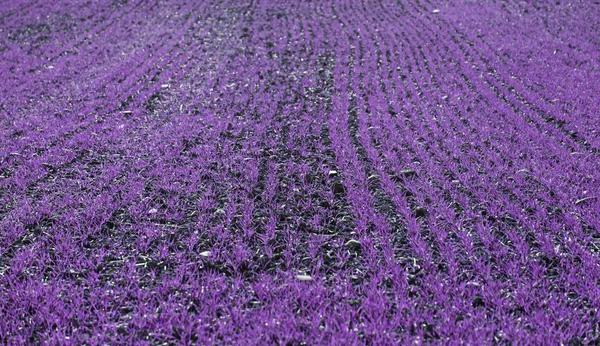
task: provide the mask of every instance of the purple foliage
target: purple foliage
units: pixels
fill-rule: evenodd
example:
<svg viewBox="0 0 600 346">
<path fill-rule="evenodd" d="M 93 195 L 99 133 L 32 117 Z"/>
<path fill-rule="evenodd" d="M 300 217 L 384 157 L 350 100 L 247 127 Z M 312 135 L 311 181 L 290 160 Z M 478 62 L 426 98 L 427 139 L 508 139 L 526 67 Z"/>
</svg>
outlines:
<svg viewBox="0 0 600 346">
<path fill-rule="evenodd" d="M 489 344 L 600 344 L 600 79 L 600 5 L 595 1 L 416 0 L 264 1 L 15 0 L 0 5 L 0 344 L 371 344 L 412 343 Z"/>
</svg>

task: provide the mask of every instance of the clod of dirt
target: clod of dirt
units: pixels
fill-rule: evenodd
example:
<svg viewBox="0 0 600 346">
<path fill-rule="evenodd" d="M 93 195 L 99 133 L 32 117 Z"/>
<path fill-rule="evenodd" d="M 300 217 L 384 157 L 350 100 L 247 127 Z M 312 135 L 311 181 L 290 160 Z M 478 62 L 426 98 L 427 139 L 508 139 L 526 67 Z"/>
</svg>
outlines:
<svg viewBox="0 0 600 346">
<path fill-rule="evenodd" d="M 419 207 L 415 208 L 415 213 L 416 217 L 425 217 L 427 215 L 428 211 L 425 207 Z"/>
<path fill-rule="evenodd" d="M 345 193 L 346 190 L 344 185 L 340 182 L 335 182 L 333 186 L 333 192 L 335 195 L 339 195 Z"/>
<path fill-rule="evenodd" d="M 481 296 L 477 296 L 473 299 L 472 306 L 476 308 L 478 307 L 482 307 L 485 306 L 485 303 L 482 297 Z"/>
<path fill-rule="evenodd" d="M 359 241 L 352 239 L 348 241 L 344 244 L 345 247 L 353 249 L 359 249 L 361 245 L 361 244 Z"/>
</svg>

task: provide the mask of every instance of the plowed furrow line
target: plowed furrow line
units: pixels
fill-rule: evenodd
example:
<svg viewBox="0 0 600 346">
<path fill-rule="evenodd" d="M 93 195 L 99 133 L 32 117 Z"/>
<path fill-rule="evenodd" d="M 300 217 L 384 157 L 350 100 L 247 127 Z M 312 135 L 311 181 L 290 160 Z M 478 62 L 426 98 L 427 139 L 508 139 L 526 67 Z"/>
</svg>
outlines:
<svg viewBox="0 0 600 346">
<path fill-rule="evenodd" d="M 76 40 L 73 42 L 67 42 L 67 47 L 62 50 L 61 52 L 49 57 L 44 58 L 45 62 L 41 64 L 38 62 L 32 62 L 36 65 L 31 66 L 23 65 L 22 69 L 31 71 L 42 70 L 46 66 L 52 66 L 58 63 L 57 60 L 72 53 L 72 52 L 77 51 L 84 43 L 89 41 L 92 37 L 97 36 L 108 30 L 114 30 L 114 28 L 119 26 L 114 24 L 124 19 L 128 15 L 133 13 L 141 5 L 146 3 L 144 1 L 140 1 L 131 6 L 130 6 L 128 11 L 115 11 L 106 19 L 100 22 L 95 22 L 88 30 L 84 32 L 85 36 L 82 40 Z M 22 84 L 15 89 L 13 84 L 12 86 L 6 90 L 12 90 L 16 93 L 24 92 L 27 84 Z"/>
<path fill-rule="evenodd" d="M 48 178 L 53 176 L 56 180 L 57 173 L 64 172 L 68 168 L 75 170 L 79 167 L 86 165 L 88 163 L 75 157 L 70 160 L 70 163 L 58 165 L 53 165 L 52 169 L 48 171 L 46 175 L 38 179 L 27 185 L 25 191 L 32 191 L 43 190 L 44 188 L 37 186 L 41 184 L 48 184 Z M 100 126 L 96 122 L 92 122 L 88 125 L 82 126 L 76 131 L 71 133 L 70 136 L 86 131 L 93 131 L 95 127 L 106 126 L 107 122 L 100 123 Z M 49 152 L 48 149 L 58 145 L 63 142 L 60 139 L 50 143 L 50 145 L 45 147 L 40 154 L 47 153 L 47 155 L 53 155 L 53 152 Z M 6 216 L 10 211 L 11 210 L 6 210 Z M 180 32 L 185 33 L 186 29 L 185 29 Z M 175 55 L 172 59 L 176 59 Z M 138 79 L 137 83 L 141 83 Z M 179 51 L 179 56 L 182 51 Z"/>
<path fill-rule="evenodd" d="M 572 158 L 570 158 L 567 156 L 565 156 L 567 159 L 572 160 Z M 525 149 L 527 146 L 524 145 Z M 577 162 L 576 160 L 575 162 Z"/>
<path fill-rule="evenodd" d="M 134 255 L 146 261 L 142 263 L 166 263 L 159 276 L 145 282 L 144 286 L 146 289 L 153 286 L 160 275 L 171 275 L 187 265 L 187 263 L 181 264 L 181 259 L 171 259 L 167 262 L 163 261 L 158 262 L 151 260 L 147 262 L 146 258 L 160 258 L 159 250 L 165 246 L 172 248 L 194 246 L 210 246 L 219 235 L 209 232 L 191 232 L 192 225 L 198 219 L 190 216 L 195 214 L 190 205 L 182 205 L 181 208 L 185 210 L 183 219 L 174 215 L 173 219 L 158 220 L 168 229 L 172 227 L 169 237 L 156 239 L 144 251 Z M 174 62 L 165 66 L 161 75 L 163 82 L 171 80 L 179 80 L 184 74 L 193 78 L 195 74 L 191 73 L 196 64 L 190 64 L 192 56 L 199 58 L 196 54 L 203 46 L 199 45 L 193 49 L 185 49 L 195 41 L 191 41 L 186 43 L 181 52 L 188 52 L 172 58 Z M 240 205 L 244 207 L 243 213 L 247 220 L 248 215 L 252 215 L 252 209 L 246 208 L 252 205 L 250 200 L 241 198 L 242 202 L 235 200 L 229 200 L 225 201 L 220 198 L 217 202 L 220 208 L 228 207 L 227 219 L 219 220 L 224 228 L 232 231 L 231 236 L 237 235 L 239 230 L 237 220 L 236 210 L 240 210 Z M 157 140 L 150 135 L 154 131 L 160 133 L 171 129 L 165 127 L 171 118 L 152 116 L 152 127 L 144 128 L 141 134 L 137 129 L 133 130 L 139 135 L 146 137 L 151 143 Z M 208 269 L 233 274 L 234 270 L 243 269 L 243 263 L 211 265 Z M 221 187 L 217 185 L 212 192 L 223 197 L 225 190 L 243 190 L 239 186 Z M 243 169 L 236 169 L 239 164 L 232 164 L 228 173 L 217 180 L 224 181 L 228 179 L 230 174 L 239 175 Z M 125 235 L 129 243 L 136 243 L 139 235 L 123 230 L 121 236 Z M 168 157 L 181 155 L 179 147 L 175 146 L 170 153 L 165 153 Z M 141 106 L 141 102 L 134 99 L 128 109 L 136 109 Z M 192 263 L 202 263 L 197 254 L 186 259 Z M 155 87 L 149 91 L 145 91 L 146 95 L 156 92 L 163 87 Z M 146 180 L 151 181 L 158 177 L 149 172 L 143 175 L 150 173 Z M 251 236 L 253 231 L 244 227 L 246 237 Z M 226 132 L 229 137 L 231 130 L 216 134 L 222 137 Z M 140 94 L 139 98 L 143 100 L 149 99 L 144 94 Z M 185 150 L 193 149 L 193 146 L 185 145 Z M 176 107 L 176 111 L 181 112 L 181 107 Z M 168 184 L 168 181 L 163 181 L 161 185 Z M 160 113 L 169 111 L 160 109 Z M 149 112 L 151 116 L 157 111 Z M 175 59 L 184 60 L 178 63 Z M 188 199 L 184 199 L 179 203 L 183 203 Z M 247 147 L 241 149 L 247 152 Z M 103 240 L 108 242 L 110 237 Z M 234 145 L 241 145 L 239 141 Z M 241 238 L 241 240 L 248 240 L 248 238 Z M 162 83 L 157 80 L 156 84 Z M 161 164 L 170 165 L 165 162 Z M 171 69 L 171 65 L 176 67 Z M 216 137 L 215 141 L 220 140 Z M 139 154 L 143 153 L 142 149 Z M 144 112 L 143 108 L 140 112 Z M 146 264 L 142 266 L 146 268 Z M 117 270 L 116 266 L 113 270 Z"/>
<path fill-rule="evenodd" d="M 444 127 L 447 128 L 453 128 L 451 127 Z M 431 75 L 431 73 L 428 74 Z M 426 61 L 425 59 L 424 61 Z"/>
<path fill-rule="evenodd" d="M 529 239 L 520 234 L 514 232 L 510 229 L 505 231 L 513 238 L 513 242 L 517 243 L 519 248 L 524 249 L 528 249 L 528 251 L 535 251 L 536 244 L 540 242 L 528 240 L 529 245 L 524 244 L 521 239 Z M 513 194 L 508 196 L 506 200 L 507 205 L 502 207 L 501 209 L 510 210 L 516 201 L 521 201 L 526 200 L 523 195 L 518 196 Z M 536 226 L 530 225 L 528 228 L 532 230 L 536 238 L 541 242 L 545 240 L 547 245 L 548 243 L 547 234 L 538 232 Z M 486 191 L 479 197 L 484 200 L 485 196 L 495 195 L 499 192 L 503 194 L 507 193 L 508 189 L 504 188 L 494 192 Z M 448 129 L 455 128 L 455 125 L 451 124 L 443 124 L 438 131 L 444 131 L 444 129 Z M 520 203 L 517 210 L 526 210 L 529 206 Z M 489 174 L 494 171 L 494 167 L 484 167 Z M 468 190 L 475 191 L 480 190 L 475 186 L 470 186 Z M 444 147 L 451 148 L 451 143 L 441 144 Z M 565 262 L 562 266 L 571 266 L 574 264 Z M 527 220 L 519 220 L 519 222 L 527 224 Z M 544 225 L 548 229 L 552 229 L 552 225 Z M 501 181 L 506 180 L 501 177 L 496 181 Z M 562 222 L 570 223 L 573 221 L 565 221 Z M 449 136 L 444 136 L 441 138 L 449 138 Z M 581 234 L 577 234 L 578 238 L 582 236 Z M 427 75 L 432 75 L 429 70 Z M 465 179 L 465 181 L 469 181 L 471 179 Z M 517 194 L 519 194 L 519 189 L 517 189 Z M 447 153 L 447 155 L 452 155 L 451 153 Z M 464 155 L 469 153 L 461 153 Z M 537 206 L 542 208 L 545 206 Z M 587 258 L 591 258 L 588 254 Z M 487 160 L 482 161 L 487 163 Z M 548 252 L 549 247 L 546 248 Z M 442 119 L 446 119 L 444 116 Z M 525 254 L 520 255 L 524 256 Z"/>
<path fill-rule="evenodd" d="M 50 65 L 53 69 L 57 65 L 62 65 L 56 60 L 74 51 L 80 52 L 78 50 L 85 42 L 107 30 L 111 31 L 120 26 L 112 24 L 117 23 L 128 15 L 135 13 L 134 10 L 144 2 L 140 1 L 130 8 L 130 10 L 121 12 L 115 11 L 109 16 L 109 20 L 97 21 L 83 33 L 87 33 L 84 39 L 73 43 L 70 47 L 65 49 L 60 53 L 54 56 L 48 57 L 44 57 L 45 62 L 39 63 L 41 57 L 33 59 L 29 65 L 23 62 L 19 62 L 19 68 L 23 71 L 27 71 L 31 76 L 31 72 L 41 71 L 41 75 L 48 74 L 47 69 Z M 35 91 L 39 84 L 47 82 L 34 77 L 33 80 L 23 83 L 18 80 L 13 84 L 8 83 L 4 85 L 7 95 L 17 95 L 24 92 L 30 92 Z M 93 62 L 86 61 L 87 65 L 83 69 L 93 64 Z M 114 15 L 114 19 L 110 17 Z M 67 66 L 70 63 L 66 62 Z M 31 87 L 33 83 L 33 90 Z M 105 23 L 107 25 L 101 25 Z"/>
<path fill-rule="evenodd" d="M 455 128 L 453 126 L 455 125 L 450 125 L 452 126 L 442 127 L 445 128 Z M 430 74 L 431 76 L 431 73 Z"/>
<path fill-rule="evenodd" d="M 588 151 L 597 152 L 597 148 L 593 147 L 588 141 L 593 141 L 593 138 L 576 138 L 577 131 L 565 127 L 565 124 L 570 124 L 572 119 L 562 118 L 566 113 L 556 111 L 556 107 L 553 102 L 549 102 L 545 105 L 536 105 L 529 100 L 546 99 L 546 96 L 540 93 L 534 95 L 526 96 L 522 93 L 526 92 L 527 88 L 524 90 L 521 88 L 524 84 L 522 80 L 517 80 L 521 83 L 515 84 L 511 82 L 513 75 L 502 70 L 503 63 L 497 66 L 490 66 L 489 59 L 485 58 L 482 52 L 480 52 L 472 42 L 466 39 L 465 35 L 439 17 L 428 14 L 425 9 L 421 7 L 422 15 L 430 19 L 435 22 L 437 18 L 442 24 L 437 24 L 439 34 L 443 35 L 448 34 L 452 43 L 456 44 L 467 58 L 471 58 L 470 50 L 474 52 L 475 56 L 482 65 L 481 70 L 479 70 L 481 76 L 487 75 L 491 75 L 501 87 L 493 86 L 497 92 L 503 89 L 501 99 L 506 102 L 512 102 L 513 105 L 520 104 L 531 111 L 539 125 L 537 126 L 551 125 L 560 131 L 564 136 L 564 140 L 576 142 Z M 447 27 L 452 27 L 457 35 L 468 47 L 459 43 L 459 39 L 448 33 Z M 424 25 L 424 30 L 430 30 L 430 26 Z M 505 77 L 501 79 L 502 75 L 509 75 L 510 78 Z M 544 122 L 540 122 L 537 120 L 540 116 Z M 579 118 L 587 116 L 584 114 L 580 114 Z"/>
<path fill-rule="evenodd" d="M 588 167 L 583 166 L 581 162 L 573 160 L 573 155 L 563 155 L 564 161 L 568 161 L 572 162 L 578 166 L 578 168 L 572 171 L 575 173 L 580 172 L 582 173 L 587 171 L 591 172 Z M 528 146 L 527 142 L 523 142 L 519 145 L 523 148 L 527 148 Z M 569 198 L 565 198 L 564 194 L 561 199 L 566 202 L 570 199 L 573 199 L 573 197 Z M 556 166 L 557 169 L 562 170 L 564 169 L 564 165 Z M 511 153 L 506 152 L 502 154 L 508 157 Z M 554 192 L 550 191 L 551 195 L 556 195 Z M 497 151 L 497 147 L 490 147 Z M 589 173 L 585 175 L 582 174 L 582 179 L 584 175 L 585 176 L 589 176 Z M 519 158 L 515 158 L 517 162 L 520 161 Z M 518 167 L 522 167 L 522 164 L 518 166 Z M 557 195 L 557 198 L 561 195 Z M 445 101 L 448 102 L 448 100 Z M 588 178 L 583 178 L 586 179 Z"/>
<path fill-rule="evenodd" d="M 120 119 L 113 114 L 123 107 L 123 100 L 133 100 L 133 97 L 141 91 L 148 89 L 153 84 L 159 84 L 155 82 L 149 84 L 143 83 L 148 77 L 146 76 L 154 71 L 156 77 L 168 67 L 151 67 L 152 61 L 146 61 L 144 65 L 140 65 L 138 69 L 145 65 L 146 71 L 137 73 L 138 79 L 132 79 L 129 85 L 124 85 L 123 89 L 115 90 L 115 92 L 130 92 L 129 96 L 120 99 L 117 103 L 110 106 L 102 106 L 103 108 L 110 107 L 116 107 L 111 110 L 95 107 L 93 103 L 85 106 L 89 109 L 93 109 L 93 113 L 105 113 L 112 116 L 107 121 L 120 121 Z M 109 125 L 104 121 L 104 116 L 100 115 L 100 119 L 87 116 L 84 122 L 78 123 L 78 127 L 66 132 L 66 138 L 58 138 L 48 143 L 44 143 L 43 147 L 36 150 L 37 155 L 42 155 L 44 152 L 62 142 L 63 140 L 72 138 L 73 135 L 84 131 L 91 126 L 105 126 Z M 160 50 L 155 59 L 159 59 L 160 57 L 172 55 L 170 60 L 163 59 L 164 63 L 167 64 L 181 55 L 182 51 L 178 49 L 178 53 L 174 56 L 175 49 L 171 45 L 171 51 L 161 54 Z M 15 151 L 25 153 L 26 148 L 11 148 Z M 102 99 L 98 98 L 96 102 L 100 105 L 104 103 Z M 138 84 L 140 89 L 131 91 Z M 65 137 L 65 131 L 58 135 Z M 81 113 L 87 114 L 86 110 L 80 110 Z M 185 34 L 185 30 L 181 30 L 181 35 Z M 99 123 L 104 125 L 95 125 L 95 123 Z M 191 55 L 188 52 L 188 60 Z M 132 86 L 131 82 L 135 83 Z M 115 75 L 113 78 L 116 79 Z"/>
<path fill-rule="evenodd" d="M 73 116 L 81 117 L 82 113 L 89 120 L 93 120 L 97 121 L 97 119 L 91 117 L 90 114 L 100 113 L 101 117 L 103 112 L 110 112 L 109 110 L 103 109 L 96 106 L 101 104 L 106 100 L 102 97 L 103 93 L 98 95 L 100 96 L 95 99 L 96 105 L 93 103 L 89 103 L 85 105 L 85 108 L 73 111 Z M 103 84 L 93 85 L 92 83 L 92 88 L 97 90 L 98 88 L 102 88 L 107 85 L 116 84 L 117 77 L 118 75 L 114 74 L 110 79 L 99 82 Z M 47 148 L 48 147 L 53 147 L 52 143 L 44 143 L 43 146 Z M 22 152 L 24 148 L 12 148 L 13 151 Z M 128 86 L 118 92 L 126 92 L 126 89 L 130 89 L 132 86 Z M 64 119 L 57 118 L 57 123 L 60 119 L 60 124 L 65 123 Z M 152 60 L 146 60 L 145 63 L 147 64 L 152 63 Z M 141 83 L 141 79 L 138 79 L 137 84 Z M 138 65 L 138 69 L 145 65 Z M 83 127 L 87 124 L 83 123 L 80 123 Z M 60 130 L 62 126 L 58 126 L 56 128 Z M 59 136 L 65 133 L 63 128 L 63 131 L 59 135 Z M 70 131 L 77 131 L 75 128 Z M 135 76 L 135 74 L 130 74 L 130 76 Z M 42 154 L 41 153 L 38 149 L 38 154 Z M 152 70 L 148 70 L 146 73 L 150 72 Z M 138 73 L 142 74 L 143 70 Z M 135 82 L 135 79 L 131 80 Z M 71 132 L 71 136 L 74 132 Z M 159 55 L 157 58 L 161 56 Z"/>
<path fill-rule="evenodd" d="M 551 206 L 559 206 L 567 210 L 572 209 L 573 205 L 569 201 L 571 198 L 542 184 L 538 179 L 532 177 L 528 174 L 523 178 L 523 169 L 516 170 L 512 168 L 514 176 L 520 182 L 520 186 L 512 186 L 511 189 L 515 191 L 518 196 L 513 194 L 510 198 L 522 201 L 519 209 L 526 210 L 538 210 L 543 212 L 546 207 Z M 500 162 L 508 156 L 508 153 L 503 153 L 496 147 L 487 145 L 487 149 L 494 149 L 493 153 L 496 154 L 496 162 Z M 477 162 L 481 157 L 490 156 L 484 154 L 481 146 L 477 146 L 473 149 L 470 145 L 469 148 L 476 150 L 480 153 L 477 156 L 470 159 L 471 162 Z M 473 136 L 475 129 L 469 125 L 459 133 L 463 133 L 463 137 L 467 140 L 468 136 Z M 455 129 L 469 122 L 462 122 L 452 123 L 441 127 L 441 129 Z M 485 165 L 485 163 L 492 161 L 482 160 L 483 166 L 481 167 L 486 173 L 494 170 L 494 166 Z M 542 192 L 526 188 L 533 183 L 537 184 L 538 187 L 542 188 Z M 439 68 L 434 75 L 429 70 L 426 62 L 426 67 L 430 76 L 441 75 Z M 500 176 L 496 178 L 499 181 L 506 180 L 504 176 Z M 444 117 L 443 119 L 451 121 L 451 118 Z M 542 199 L 546 203 L 539 204 Z M 504 193 L 505 189 L 498 191 Z M 529 200 L 529 204 L 523 203 Z M 455 112 L 460 113 L 456 108 Z M 438 97 L 438 102 L 442 102 Z"/>
</svg>

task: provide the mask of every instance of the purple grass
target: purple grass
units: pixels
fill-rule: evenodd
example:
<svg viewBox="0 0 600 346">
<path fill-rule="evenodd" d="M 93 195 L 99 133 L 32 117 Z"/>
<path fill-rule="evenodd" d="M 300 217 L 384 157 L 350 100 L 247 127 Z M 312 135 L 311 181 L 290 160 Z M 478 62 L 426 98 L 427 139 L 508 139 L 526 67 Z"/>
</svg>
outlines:
<svg viewBox="0 0 600 346">
<path fill-rule="evenodd" d="M 279 345 L 492 344 L 600 344 L 600 6 L 597 1 L 433 1 L 429 0 L 261 1 L 90 1 L 5 1 L 0 10 L 0 344 L 275 344 Z"/>
</svg>

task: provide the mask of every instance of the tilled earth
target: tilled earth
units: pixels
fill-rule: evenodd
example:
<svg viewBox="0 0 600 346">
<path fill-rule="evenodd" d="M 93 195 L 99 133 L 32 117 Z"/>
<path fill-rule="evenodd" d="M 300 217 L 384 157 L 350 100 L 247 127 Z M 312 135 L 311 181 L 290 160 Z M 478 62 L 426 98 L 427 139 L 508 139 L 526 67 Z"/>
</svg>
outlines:
<svg viewBox="0 0 600 346">
<path fill-rule="evenodd" d="M 3 0 L 0 11 L 0 344 L 276 344 L 280 345 L 428 343 L 441 344 L 597 344 L 600 337 L 600 1 L 435 0 L 277 1 Z"/>
</svg>

